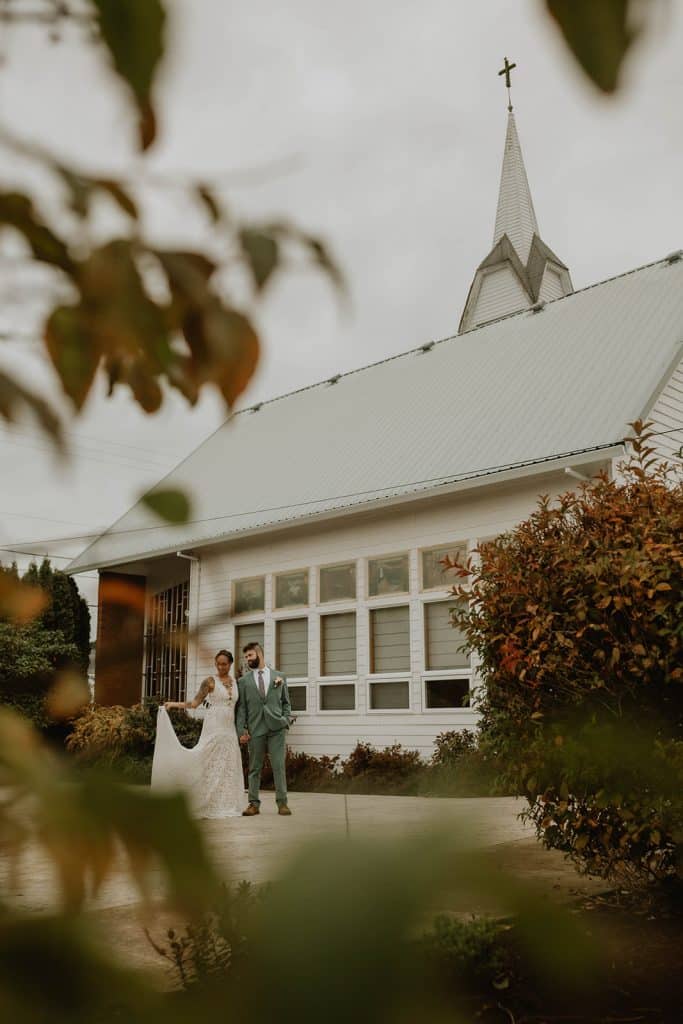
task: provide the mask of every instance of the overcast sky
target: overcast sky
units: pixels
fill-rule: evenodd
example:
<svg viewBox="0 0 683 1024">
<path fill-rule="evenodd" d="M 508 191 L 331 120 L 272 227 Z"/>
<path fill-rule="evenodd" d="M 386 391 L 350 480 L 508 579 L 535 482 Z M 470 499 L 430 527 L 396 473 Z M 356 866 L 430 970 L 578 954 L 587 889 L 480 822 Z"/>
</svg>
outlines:
<svg viewBox="0 0 683 1024">
<path fill-rule="evenodd" d="M 6 41 L 6 63 L 0 67 L 0 122 L 90 169 L 129 172 L 143 163 L 158 172 L 207 178 L 256 167 L 260 173 L 225 179 L 225 200 L 247 217 L 285 215 L 325 239 L 348 278 L 351 310 L 341 311 L 328 282 L 310 272 L 279 279 L 256 314 L 263 338 L 263 362 L 242 403 L 252 403 L 454 333 L 474 270 L 491 246 L 506 117 L 506 94 L 498 73 L 504 55 L 517 62 L 512 96 L 541 236 L 568 265 L 577 288 L 662 257 L 683 244 L 683 3 L 659 4 L 657 24 L 632 52 L 619 96 L 605 100 L 581 78 L 538 0 L 372 0 L 292 0 L 282 3 L 175 0 L 170 5 L 169 45 L 158 89 L 161 138 L 144 162 L 135 153 L 127 107 L 99 52 L 74 32 L 53 46 L 38 27 L 12 29 Z M 88 533 L 110 524 L 144 491 L 220 424 L 224 412 L 210 396 L 193 411 L 174 396 L 155 418 L 142 415 L 123 391 L 107 400 L 101 387 L 80 418 L 69 425 L 73 454 L 69 465 L 57 468 L 44 440 L 29 423 L 12 432 L 0 428 L 0 546 L 31 540 L 36 554 L 75 555 L 86 539 L 55 545 L 47 539 Z M 36 330 L 41 301 L 40 278 L 19 281 L 11 266 L 0 274 L 0 332 Z M 153 230 L 175 241 L 197 240 L 197 220 L 175 191 L 146 192 Z M 0 367 L 11 367 L 49 395 L 58 393 L 38 343 L 0 340 Z M 0 181 L 17 185 L 17 168 L 0 150 Z M 84 583 L 91 601 L 95 594 L 93 578 Z"/>
</svg>

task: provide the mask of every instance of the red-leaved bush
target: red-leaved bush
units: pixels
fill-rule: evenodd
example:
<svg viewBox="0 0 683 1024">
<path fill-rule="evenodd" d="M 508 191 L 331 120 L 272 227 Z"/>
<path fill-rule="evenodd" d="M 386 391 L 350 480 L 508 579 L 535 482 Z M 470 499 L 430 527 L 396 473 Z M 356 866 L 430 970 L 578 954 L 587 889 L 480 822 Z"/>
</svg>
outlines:
<svg viewBox="0 0 683 1024">
<path fill-rule="evenodd" d="M 459 568 L 467 583 L 453 589 L 470 603 L 452 614 L 481 660 L 485 691 L 479 705 L 482 716 L 482 747 L 499 767 L 503 783 L 528 797 L 529 815 L 546 845 L 566 850 L 583 869 L 606 877 L 623 873 L 649 878 L 680 873 L 683 827 L 683 483 L 653 457 L 646 424 L 635 423 L 632 455 L 619 482 L 601 477 L 552 501 L 544 497 L 527 521 L 480 548 L 481 563 Z"/>
</svg>

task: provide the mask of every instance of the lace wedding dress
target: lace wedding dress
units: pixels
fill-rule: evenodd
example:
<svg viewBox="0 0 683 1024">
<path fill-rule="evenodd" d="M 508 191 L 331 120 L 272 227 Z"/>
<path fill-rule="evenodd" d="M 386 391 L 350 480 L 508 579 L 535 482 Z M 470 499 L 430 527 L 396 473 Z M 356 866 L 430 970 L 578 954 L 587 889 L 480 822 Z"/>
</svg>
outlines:
<svg viewBox="0 0 683 1024">
<path fill-rule="evenodd" d="M 167 711 L 162 707 L 158 709 L 156 738 L 153 759 L 151 787 L 155 790 L 182 790 L 186 792 L 193 816 L 199 818 L 223 818 L 241 815 L 244 804 L 244 785 L 241 756 L 235 726 L 235 707 L 238 691 L 236 682 L 232 679 L 232 692 L 216 677 L 213 690 L 209 692 L 204 703 L 206 709 L 199 741 L 194 748 L 185 748 L 178 739 Z"/>
</svg>

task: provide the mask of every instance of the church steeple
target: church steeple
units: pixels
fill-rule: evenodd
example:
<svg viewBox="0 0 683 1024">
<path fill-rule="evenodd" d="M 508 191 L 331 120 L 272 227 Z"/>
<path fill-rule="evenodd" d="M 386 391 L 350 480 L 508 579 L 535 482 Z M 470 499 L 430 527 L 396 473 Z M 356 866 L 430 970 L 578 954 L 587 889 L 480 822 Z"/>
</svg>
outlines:
<svg viewBox="0 0 683 1024">
<path fill-rule="evenodd" d="M 536 217 L 517 131 L 514 113 L 511 109 L 508 114 L 508 119 L 493 240 L 494 247 L 499 241 L 506 233 L 521 260 L 526 265 L 534 234 L 539 235 Z"/>
<path fill-rule="evenodd" d="M 476 270 L 460 322 L 459 333 L 506 315 L 529 307 L 539 301 L 547 301 L 571 293 L 573 288 L 567 267 L 541 239 L 528 181 L 509 93 L 511 64 L 505 58 L 505 68 L 498 74 L 505 74 L 508 91 L 508 117 L 492 250 Z"/>
</svg>

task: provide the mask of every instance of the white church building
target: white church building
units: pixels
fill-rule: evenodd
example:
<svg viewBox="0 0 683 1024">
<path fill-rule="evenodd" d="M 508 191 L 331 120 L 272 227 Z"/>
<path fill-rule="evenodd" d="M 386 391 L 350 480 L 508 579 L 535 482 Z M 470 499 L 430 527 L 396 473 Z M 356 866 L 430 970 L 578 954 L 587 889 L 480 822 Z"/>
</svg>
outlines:
<svg viewBox="0 0 683 1024">
<path fill-rule="evenodd" d="M 476 269 L 456 335 L 235 413 L 165 479 L 162 486 L 192 493 L 193 519 L 180 527 L 163 524 L 139 503 L 71 563 L 69 572 L 100 571 L 96 701 L 133 704 L 146 697 L 193 695 L 220 647 L 237 652 L 252 639 L 263 643 L 267 660 L 287 674 L 296 719 L 289 736 L 290 747 L 318 755 L 347 754 L 360 739 L 381 747 L 396 742 L 429 755 L 438 732 L 473 726 L 477 716 L 466 702 L 477 681 L 477 664 L 461 650 L 462 639 L 449 623 L 450 584 L 439 563 L 448 552 L 473 552 L 479 542 L 511 528 L 531 512 L 541 494 L 557 495 L 600 470 L 615 472 L 630 420 L 654 419 L 661 451 L 679 449 L 683 433 L 683 251 L 575 292 L 566 266 L 540 238 L 513 114 L 509 113 L 492 250 Z M 228 487 L 235 479 L 250 480 L 246 488 Z"/>
</svg>

